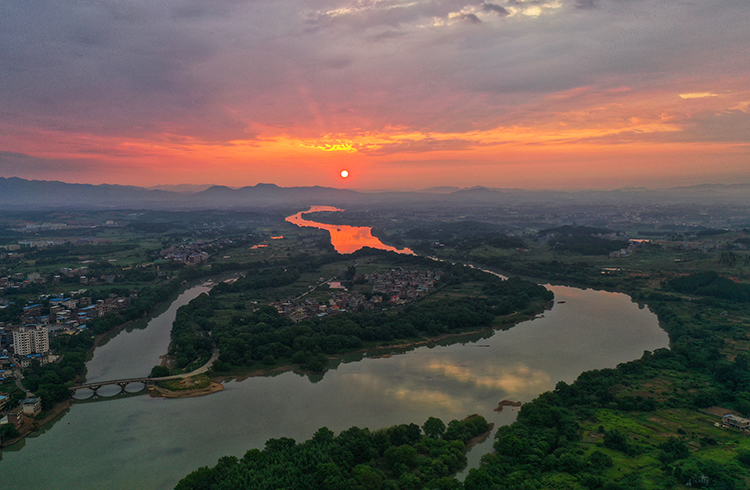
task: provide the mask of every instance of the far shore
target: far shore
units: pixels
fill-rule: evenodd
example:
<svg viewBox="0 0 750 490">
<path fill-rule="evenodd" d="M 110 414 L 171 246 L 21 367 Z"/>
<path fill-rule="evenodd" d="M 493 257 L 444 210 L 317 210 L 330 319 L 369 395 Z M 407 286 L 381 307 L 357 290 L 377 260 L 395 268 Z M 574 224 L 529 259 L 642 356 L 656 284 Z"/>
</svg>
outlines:
<svg viewBox="0 0 750 490">
<path fill-rule="evenodd" d="M 520 316 L 515 322 L 500 325 L 496 324 L 465 332 L 444 334 L 434 337 L 429 337 L 418 340 L 406 341 L 402 343 L 387 345 L 379 345 L 330 355 L 329 359 L 335 360 L 347 355 L 376 353 L 379 351 L 406 350 L 434 344 L 448 339 L 465 337 L 497 330 L 507 330 L 522 322 L 536 318 L 538 313 Z M 242 381 L 248 378 L 278 374 L 292 370 L 301 374 L 322 374 L 326 371 L 319 372 L 302 369 L 302 364 L 285 364 L 266 368 L 252 368 L 245 370 L 239 370 L 232 374 L 212 376 L 212 381 L 219 383 L 231 380 Z M 369 356 L 373 358 L 383 358 L 390 357 L 394 353 Z M 498 318 L 508 318 L 519 314 L 515 312 Z"/>
</svg>

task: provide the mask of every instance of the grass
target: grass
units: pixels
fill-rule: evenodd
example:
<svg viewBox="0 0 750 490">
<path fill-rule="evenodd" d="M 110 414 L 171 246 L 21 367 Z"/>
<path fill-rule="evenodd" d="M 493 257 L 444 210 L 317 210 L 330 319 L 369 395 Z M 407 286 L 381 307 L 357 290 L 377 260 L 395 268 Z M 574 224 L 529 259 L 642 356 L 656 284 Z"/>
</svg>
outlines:
<svg viewBox="0 0 750 490">
<path fill-rule="evenodd" d="M 161 381 L 157 383 L 159 387 L 172 391 L 182 391 L 202 389 L 209 387 L 211 382 L 210 378 L 206 373 L 201 375 L 195 376 L 189 378 Z"/>
</svg>

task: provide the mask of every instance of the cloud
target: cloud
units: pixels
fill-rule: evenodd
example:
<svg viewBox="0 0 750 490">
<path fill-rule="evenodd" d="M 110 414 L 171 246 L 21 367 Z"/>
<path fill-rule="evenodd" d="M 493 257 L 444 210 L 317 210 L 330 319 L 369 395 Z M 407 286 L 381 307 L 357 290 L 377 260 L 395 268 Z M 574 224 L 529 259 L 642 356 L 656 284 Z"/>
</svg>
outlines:
<svg viewBox="0 0 750 490">
<path fill-rule="evenodd" d="M 701 114 L 684 122 L 684 131 L 677 136 L 682 141 L 727 142 L 750 143 L 750 114 L 739 110 L 728 110 L 717 113 Z"/>
<path fill-rule="evenodd" d="M 501 16 L 506 16 L 510 15 L 507 9 L 502 6 L 496 4 L 488 3 L 482 3 L 481 6 L 484 11 L 488 12 L 492 12 L 497 14 Z"/>
<path fill-rule="evenodd" d="M 466 13 L 461 15 L 461 19 L 468 21 L 468 22 L 477 24 L 482 23 L 482 22 L 476 14 L 470 13 Z"/>
<path fill-rule="evenodd" d="M 579 9 L 587 10 L 597 8 L 598 4 L 597 5 L 597 0 L 576 0 L 575 5 L 576 8 Z"/>
<path fill-rule="evenodd" d="M 410 139 L 404 140 L 393 143 L 380 145 L 376 148 L 371 150 L 363 150 L 364 153 L 368 153 L 374 155 L 383 155 L 405 153 L 427 153 L 439 151 L 462 151 L 477 146 L 477 143 L 469 140 L 453 139 L 435 139 L 430 137 L 418 140 Z"/>
<path fill-rule="evenodd" d="M 696 105 L 673 96 L 712 91 L 723 96 L 701 99 L 704 105 L 725 97 L 728 85 L 747 76 L 745 65 L 736 61 L 747 58 L 746 28 L 738 19 L 749 12 L 747 0 L 706 0 L 697 6 L 652 0 L 607 2 L 576 0 L 483 1 L 479 0 L 281 0 L 274 2 L 243 0 L 192 0 L 79 2 L 68 0 L 5 0 L 0 23 L 0 118 L 4 123 L 0 144 L 8 151 L 65 155 L 68 142 L 93 136 L 139 141 L 138 151 L 165 140 L 184 153 L 193 144 L 231 145 L 234 140 L 315 139 L 327 134 L 372 133 L 435 134 L 458 135 L 446 140 L 417 138 L 389 143 L 369 155 L 472 150 L 478 145 L 461 139 L 460 134 L 502 127 L 545 127 L 559 122 L 595 127 L 609 118 L 693 111 Z M 694 112 L 680 116 L 692 138 L 705 129 L 708 138 L 717 138 L 716 121 L 692 119 Z M 550 100 L 550 95 L 577 90 L 589 86 L 591 91 L 565 101 Z M 45 147 L 18 144 L 22 130 L 32 142 L 35 129 Z M 608 90 L 627 85 L 630 98 L 617 99 Z M 101 150 L 101 156 L 123 155 L 124 148 Z M 747 89 L 743 92 L 726 108 L 750 99 Z M 734 119 L 743 128 L 739 115 L 723 116 L 716 120 Z M 742 135 L 727 127 L 734 140 Z"/>
<path fill-rule="evenodd" d="M 679 97 L 683 99 L 697 99 L 709 97 L 715 97 L 718 95 L 713 93 L 707 92 L 701 92 L 699 93 L 687 93 L 679 94 Z"/>
<path fill-rule="evenodd" d="M 90 163 L 84 160 L 74 159 L 53 159 L 36 157 L 21 153 L 5 151 L 0 151 L 0 174 L 7 176 L 30 177 L 45 175 L 51 172 L 76 173 L 86 169 L 90 167 Z"/>
</svg>

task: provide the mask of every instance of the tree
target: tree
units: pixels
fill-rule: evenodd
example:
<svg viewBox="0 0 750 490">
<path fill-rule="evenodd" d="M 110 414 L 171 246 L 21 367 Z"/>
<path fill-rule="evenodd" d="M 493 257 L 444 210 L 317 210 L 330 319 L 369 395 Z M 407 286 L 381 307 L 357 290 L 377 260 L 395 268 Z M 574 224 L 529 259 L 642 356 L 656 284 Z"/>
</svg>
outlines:
<svg viewBox="0 0 750 490">
<path fill-rule="evenodd" d="M 149 376 L 149 377 L 154 378 L 169 376 L 171 374 L 169 369 L 165 366 L 158 365 L 153 367 Z"/>
<path fill-rule="evenodd" d="M 446 427 L 442 420 L 435 417 L 431 417 L 423 424 L 422 429 L 425 435 L 430 438 L 434 439 L 438 439 L 442 437 L 445 432 Z"/>
<path fill-rule="evenodd" d="M 8 440 L 16 438 L 20 435 L 17 429 L 14 425 L 10 424 L 4 424 L 0 426 L 0 441 Z"/>
</svg>

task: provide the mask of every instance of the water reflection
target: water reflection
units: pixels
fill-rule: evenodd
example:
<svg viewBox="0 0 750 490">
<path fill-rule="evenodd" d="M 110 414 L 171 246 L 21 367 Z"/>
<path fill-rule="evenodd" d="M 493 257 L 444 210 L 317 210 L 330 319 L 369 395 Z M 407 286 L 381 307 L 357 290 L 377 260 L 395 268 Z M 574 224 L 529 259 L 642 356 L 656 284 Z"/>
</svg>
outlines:
<svg viewBox="0 0 750 490">
<path fill-rule="evenodd" d="M 433 361 L 429 364 L 428 369 L 437 372 L 446 377 L 451 378 L 476 388 L 490 388 L 504 391 L 513 395 L 523 395 L 530 392 L 538 393 L 540 389 L 550 385 L 550 375 L 544 371 L 533 369 L 521 362 L 514 365 L 487 366 L 485 373 L 477 375 L 476 366 L 462 365 L 456 365 L 443 361 Z"/>
<path fill-rule="evenodd" d="M 358 227 L 343 225 L 331 225 L 307 220 L 301 217 L 303 214 L 327 211 L 332 212 L 340 212 L 344 210 L 329 206 L 312 206 L 309 210 L 300 212 L 292 216 L 287 217 L 286 221 L 301 227 L 312 227 L 328 231 L 331 236 L 331 242 L 337 252 L 344 254 L 352 253 L 364 247 L 367 247 L 400 253 L 414 255 L 414 252 L 408 248 L 400 249 L 383 244 L 379 239 L 373 236 L 371 227 Z"/>
<path fill-rule="evenodd" d="M 175 400 L 123 394 L 101 403 L 76 402 L 63 420 L 41 436 L 28 439 L 22 452 L 4 451 L 0 470 L 0 482 L 13 482 L 13 490 L 45 488 L 66 489 L 91 488 L 124 489 L 172 489 L 179 479 L 200 466 L 213 465 L 223 455 L 241 456 L 250 448 L 263 448 L 266 440 L 285 436 L 302 442 L 324 425 L 337 432 L 353 426 L 377 428 L 403 423 L 422 423 L 431 415 L 446 421 L 477 413 L 499 426 L 513 422 L 518 409 L 507 408 L 501 412 L 492 411 L 503 398 L 526 403 L 561 380 L 571 382 L 584 370 L 609 367 L 640 357 L 643 351 L 667 346 L 667 337 L 650 311 L 638 308 L 626 295 L 551 285 L 558 303 L 541 318 L 525 322 L 507 331 L 498 331 L 448 345 L 423 346 L 398 355 L 347 362 L 355 357 L 351 355 L 315 383 L 292 372 L 225 383 L 225 390 L 210 396 Z M 469 453 L 474 462 L 483 450 L 491 450 L 491 441 Z M 76 451 L 60 450 L 70 446 Z"/>
</svg>

